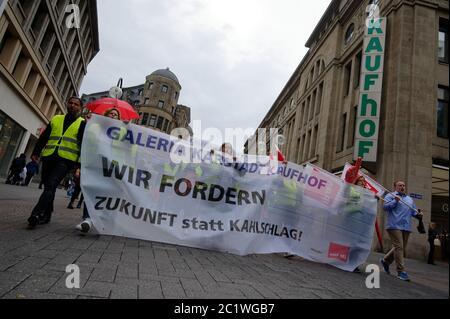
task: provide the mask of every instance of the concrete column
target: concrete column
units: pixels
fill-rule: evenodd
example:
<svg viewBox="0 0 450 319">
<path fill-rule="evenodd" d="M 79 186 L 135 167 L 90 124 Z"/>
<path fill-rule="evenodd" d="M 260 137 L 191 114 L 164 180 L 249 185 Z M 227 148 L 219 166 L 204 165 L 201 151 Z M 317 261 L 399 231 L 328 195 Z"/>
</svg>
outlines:
<svg viewBox="0 0 450 319">
<path fill-rule="evenodd" d="M 424 209 L 424 225 L 428 226 L 431 216 L 432 164 L 432 139 L 436 134 L 435 116 L 437 100 L 436 68 L 429 67 L 436 64 L 437 32 L 437 23 L 429 23 L 436 20 L 436 10 L 416 4 L 412 6 L 404 5 L 388 17 L 388 36 L 386 40 L 385 78 L 384 83 L 390 83 L 383 91 L 382 102 L 382 114 L 380 132 L 379 160 L 377 162 L 379 171 L 376 177 L 387 187 L 392 189 L 394 180 L 405 180 L 407 187 L 407 193 L 417 193 L 423 195 L 422 200 L 415 200 L 417 207 Z M 413 229 L 408 246 L 407 252 L 410 257 L 425 259 L 428 247 L 426 237 L 419 234 L 416 229 L 417 221 L 413 220 Z M 384 220 L 387 213 L 383 212 Z M 388 238 L 385 233 L 384 238 Z"/>
<path fill-rule="evenodd" d="M 40 84 L 36 92 L 35 96 L 33 100 L 38 107 L 40 108 L 43 102 L 48 89 L 47 90 L 47 86 L 43 84 Z"/>
<path fill-rule="evenodd" d="M 20 85 L 22 87 L 24 86 L 29 75 L 33 64 L 30 58 L 23 57 L 18 61 L 13 75 L 16 80 Z"/>
<path fill-rule="evenodd" d="M 31 74 L 29 75 L 25 85 L 25 90 L 30 98 L 33 99 L 35 95 L 41 79 L 41 75 L 36 72 L 31 72 Z"/>
<path fill-rule="evenodd" d="M 64 72 L 64 76 L 61 81 L 61 76 L 55 80 L 58 82 L 56 83 L 58 87 L 60 92 L 63 93 L 64 89 L 66 85 L 66 82 L 69 76 L 70 75 L 66 72 Z M 61 68 L 64 69 L 64 68 L 65 67 Z"/>
<path fill-rule="evenodd" d="M 63 103 L 65 103 L 64 99 L 68 98 L 68 97 L 70 93 L 71 88 L 72 90 L 72 86 L 70 78 L 69 79 L 68 84 L 66 90 L 65 88 L 64 93 L 62 97 L 63 99 Z"/>
<path fill-rule="evenodd" d="M 34 2 L 33 0 L 33 5 L 32 9 L 31 9 L 28 17 L 25 17 L 26 21 L 23 25 L 23 29 L 26 30 L 27 30 L 30 28 L 42 0 L 35 0 Z M 37 38 L 37 35 L 36 36 Z"/>
<path fill-rule="evenodd" d="M 316 113 L 317 95 L 317 89 L 314 89 L 311 98 L 311 114 L 310 112 L 309 120 L 313 120 Z"/>
<path fill-rule="evenodd" d="M 50 21 L 48 14 L 44 17 L 46 18 L 41 22 L 41 28 L 39 34 L 36 35 L 36 40 L 34 45 L 35 49 L 38 49 L 40 46 L 44 37 L 48 26 Z M 47 52 L 42 52 L 43 56 L 45 56 L 45 53 Z"/>
<path fill-rule="evenodd" d="M 47 118 L 50 119 L 54 116 L 58 107 L 59 106 L 55 103 L 53 103 L 49 110 L 48 115 L 47 113 Z"/>
<path fill-rule="evenodd" d="M 11 73 L 13 72 L 14 67 L 16 64 L 20 54 L 22 48 L 22 44 L 21 44 L 19 39 L 17 38 L 9 38 L 6 42 L 3 50 L 0 56 L 0 63 L 2 63 L 5 68 Z"/>
<path fill-rule="evenodd" d="M 6 17 L 5 15 L 1 15 L 0 18 L 0 39 L 2 39 L 4 35 L 5 34 L 8 27 L 9 23 L 6 19 Z"/>
<path fill-rule="evenodd" d="M 20 154 L 25 153 L 26 148 L 30 138 L 31 134 L 29 131 L 25 131 L 24 135 L 20 143 L 20 145 L 17 150 L 16 156 L 17 158 Z"/>
<path fill-rule="evenodd" d="M 314 136 L 315 132 L 314 131 L 314 126 L 311 131 L 311 138 L 309 144 L 309 148 L 308 152 L 309 158 L 315 157 L 313 156 L 316 154 L 313 154 L 314 147 L 313 143 L 314 145 Z"/>
<path fill-rule="evenodd" d="M 42 112 L 46 115 L 48 115 L 49 110 L 51 105 L 53 101 L 53 97 L 50 93 L 48 96 L 47 94 L 42 105 L 42 109 L 41 107 Z"/>
</svg>

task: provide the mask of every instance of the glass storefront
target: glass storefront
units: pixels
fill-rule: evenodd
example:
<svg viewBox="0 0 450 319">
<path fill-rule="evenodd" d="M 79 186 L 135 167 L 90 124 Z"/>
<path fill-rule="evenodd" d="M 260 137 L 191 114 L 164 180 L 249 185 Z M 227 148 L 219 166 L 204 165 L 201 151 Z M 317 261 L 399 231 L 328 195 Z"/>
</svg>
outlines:
<svg viewBox="0 0 450 319">
<path fill-rule="evenodd" d="M 0 110 L 0 177 L 6 177 L 8 173 L 11 162 L 15 158 L 17 150 L 20 145 L 25 130 L 4 113 Z"/>
</svg>

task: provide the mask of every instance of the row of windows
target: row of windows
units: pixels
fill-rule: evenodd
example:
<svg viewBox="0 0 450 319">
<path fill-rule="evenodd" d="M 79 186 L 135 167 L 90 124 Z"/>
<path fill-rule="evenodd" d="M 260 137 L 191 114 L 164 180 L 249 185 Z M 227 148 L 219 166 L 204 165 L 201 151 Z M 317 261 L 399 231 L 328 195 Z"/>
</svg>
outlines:
<svg viewBox="0 0 450 319">
<path fill-rule="evenodd" d="M 297 140 L 297 157 L 296 159 L 297 163 L 302 163 L 313 158 L 317 156 L 318 152 L 317 141 L 318 143 L 318 125 L 316 125 L 313 130 L 310 130 Z"/>
<path fill-rule="evenodd" d="M 20 39 L 13 35 L 11 30 L 7 29 L 3 35 L 0 34 L 0 62 L 11 75 L 17 83 L 34 103 L 48 119 L 60 111 L 58 107 L 58 99 L 53 95 L 51 90 L 43 79 L 30 55 L 25 46 Z M 61 77 L 61 73 L 57 75 L 59 80 L 57 83 L 55 77 L 50 77 L 54 82 L 54 87 L 59 94 L 60 98 L 65 101 L 69 95 L 73 95 L 74 91 L 70 81 L 67 80 L 67 73 Z M 9 23 L 8 29 L 11 25 Z"/>
<path fill-rule="evenodd" d="M 140 113 L 141 118 L 140 125 L 152 127 L 161 130 L 162 132 L 169 133 L 170 127 L 169 123 L 170 124 L 169 120 L 164 118 L 165 117 L 155 115 L 155 114 L 144 113 Z"/>
<path fill-rule="evenodd" d="M 286 155 L 289 159 L 300 163 L 310 159 L 317 155 L 317 149 L 316 145 L 317 143 L 318 125 L 315 126 L 314 129 L 304 133 L 302 137 L 298 138 L 294 154 L 289 154 L 289 150 L 291 147 L 288 142 L 295 138 L 296 121 L 295 123 L 295 116 L 290 122 L 286 124 L 284 132 L 288 143 L 284 149 L 287 150 Z M 302 103 L 298 111 L 300 112 L 298 130 L 300 130 L 304 127 L 320 113 L 322 102 L 324 84 L 322 81 Z"/>
<path fill-rule="evenodd" d="M 347 112 L 343 113 L 340 118 L 337 139 L 337 144 L 336 153 L 340 152 L 344 150 L 345 142 L 345 138 L 347 135 L 347 149 L 354 146 L 357 114 L 358 106 L 354 106 L 351 111 L 351 114 L 349 119 L 348 128 L 347 125 Z M 438 137 L 445 138 L 449 138 L 448 128 L 449 120 L 449 115 L 448 111 L 449 105 L 449 88 L 444 86 L 439 86 L 438 88 L 437 115 L 437 120 L 436 124 L 437 130 L 436 132 Z"/>
<path fill-rule="evenodd" d="M 167 85 L 163 84 L 162 86 L 161 84 L 160 91 L 163 93 L 168 93 L 169 89 L 169 87 Z M 152 90 L 154 87 L 154 83 L 152 82 L 151 81 L 148 85 L 148 90 Z M 174 95 L 175 100 L 178 96 L 178 92 L 175 91 L 174 94 Z"/>
<path fill-rule="evenodd" d="M 337 142 L 336 153 L 340 152 L 344 150 L 345 142 L 345 138 L 347 134 L 347 148 L 353 147 L 354 143 L 356 124 L 358 106 L 357 105 L 352 108 L 348 127 L 347 126 L 347 120 L 348 116 L 347 112 L 343 113 L 340 118 L 337 138 Z"/>
<path fill-rule="evenodd" d="M 317 88 L 313 90 L 311 94 L 304 100 L 300 109 L 300 123 L 306 125 L 310 121 L 317 115 L 320 113 L 322 103 L 323 89 L 323 82 L 321 82 Z"/>
<path fill-rule="evenodd" d="M 19 1 L 16 2 L 16 12 L 22 13 L 18 17 L 25 31 L 28 32 L 30 39 L 37 48 L 36 53 L 39 57 L 50 78 L 62 95 L 61 91 L 66 86 L 65 81 L 73 81 L 70 77 L 68 79 L 64 78 L 65 74 L 69 72 L 66 63 L 63 52 L 67 52 L 70 65 L 74 65 L 73 72 L 73 80 L 76 86 L 79 86 L 84 75 L 84 67 L 82 59 L 82 50 L 78 41 L 74 41 L 77 37 L 77 31 L 65 28 L 61 30 L 55 30 L 50 17 L 46 1 L 40 1 L 36 9 L 34 1 Z M 86 20 L 89 20 L 85 14 L 87 5 L 85 1 L 81 13 L 82 14 L 83 28 L 79 33 L 86 34 L 88 28 Z M 64 33 L 65 41 L 66 51 L 62 51 L 57 36 L 58 32 Z M 83 42 L 85 47 L 85 55 L 87 59 L 88 51 L 85 45 L 93 43 L 87 41 L 86 37 Z M 60 22 L 64 17 L 65 11 L 57 11 L 60 16 Z"/>
<path fill-rule="evenodd" d="M 164 109 L 165 103 L 164 101 L 160 100 L 159 99 L 157 106 L 158 108 L 163 109 Z M 148 105 L 150 104 L 150 100 L 149 98 L 145 98 L 144 103 L 144 105 Z M 173 110 L 175 108 L 172 108 L 172 112 Z"/>
<path fill-rule="evenodd" d="M 438 58 L 440 62 L 447 63 L 449 62 L 449 54 L 448 49 L 449 45 L 448 26 L 448 20 L 440 17 L 439 22 L 438 43 Z"/>
<path fill-rule="evenodd" d="M 345 97 L 349 95 L 351 91 L 352 87 L 352 82 L 353 84 L 353 89 L 355 89 L 359 87 L 360 83 L 361 69 L 362 63 L 362 52 L 359 52 L 355 57 L 355 61 L 352 60 L 347 63 L 344 68 L 344 77 L 343 81 L 344 85 L 343 90 L 343 96 Z M 355 67 L 353 67 L 353 62 L 355 65 Z"/>
<path fill-rule="evenodd" d="M 325 63 L 322 59 L 318 59 L 311 69 L 309 73 L 309 77 L 307 79 L 305 86 L 305 92 L 313 83 L 325 70 Z"/>
</svg>

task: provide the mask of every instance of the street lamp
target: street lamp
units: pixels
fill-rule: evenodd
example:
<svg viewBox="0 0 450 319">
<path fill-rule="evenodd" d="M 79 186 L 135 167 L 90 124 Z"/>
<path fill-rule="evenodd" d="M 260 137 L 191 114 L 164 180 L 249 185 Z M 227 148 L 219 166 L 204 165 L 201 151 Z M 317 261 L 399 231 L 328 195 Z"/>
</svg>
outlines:
<svg viewBox="0 0 450 319">
<path fill-rule="evenodd" d="M 123 94 L 122 87 L 123 83 L 123 79 L 121 78 L 120 77 L 117 86 L 112 87 L 109 92 L 109 96 L 112 98 L 120 99 L 121 98 Z"/>
</svg>

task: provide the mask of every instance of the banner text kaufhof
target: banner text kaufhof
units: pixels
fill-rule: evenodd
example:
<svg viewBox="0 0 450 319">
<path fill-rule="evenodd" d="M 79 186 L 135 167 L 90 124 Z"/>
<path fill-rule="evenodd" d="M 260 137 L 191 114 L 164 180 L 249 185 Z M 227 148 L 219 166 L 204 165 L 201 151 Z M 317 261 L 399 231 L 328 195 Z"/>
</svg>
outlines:
<svg viewBox="0 0 450 319">
<path fill-rule="evenodd" d="M 347 184 L 338 178 L 312 165 L 304 167 L 291 163 L 274 168 L 267 157 L 252 163 L 233 161 L 214 154 L 209 150 L 188 150 L 193 154 L 197 153 L 203 160 L 199 163 L 172 163 L 170 155 L 175 146 L 168 135 L 146 128 L 94 115 L 87 125 L 83 141 L 81 161 L 82 167 L 81 184 L 87 207 L 96 230 L 101 234 L 127 237 L 220 251 L 241 255 L 283 252 L 291 253 L 316 262 L 327 263 L 348 271 L 365 262 L 371 249 L 376 215 L 376 200 L 371 192 L 359 187 Z M 186 144 L 180 153 L 185 152 L 190 145 Z"/>
</svg>

